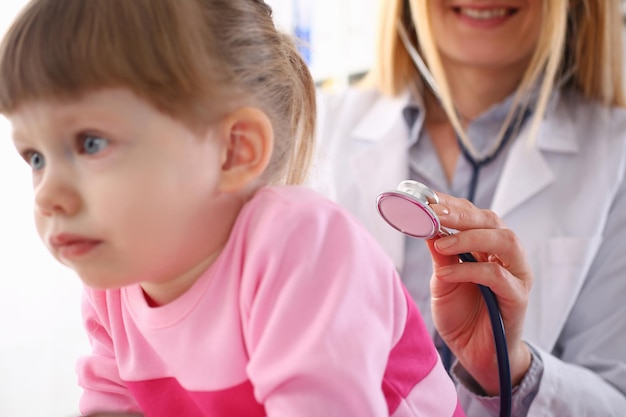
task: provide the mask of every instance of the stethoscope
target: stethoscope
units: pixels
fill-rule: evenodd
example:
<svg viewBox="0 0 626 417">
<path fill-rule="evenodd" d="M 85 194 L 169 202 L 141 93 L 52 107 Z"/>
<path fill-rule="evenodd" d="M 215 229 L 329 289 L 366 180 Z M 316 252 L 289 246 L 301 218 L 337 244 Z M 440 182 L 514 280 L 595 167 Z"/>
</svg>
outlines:
<svg viewBox="0 0 626 417">
<path fill-rule="evenodd" d="M 428 187 L 416 181 L 406 180 L 400 183 L 396 190 L 381 193 L 377 199 L 377 207 L 380 214 L 387 223 L 397 230 L 411 237 L 430 239 L 451 235 L 450 231 L 441 226 L 438 217 L 429 204 L 437 204 L 439 200 L 436 193 Z M 495 294 L 488 287 L 479 284 L 478 286 L 485 302 L 491 322 L 496 351 L 498 366 L 501 404 L 500 405 L 500 417 L 510 417 L 512 404 L 512 388 L 507 345 L 503 323 Z M 458 255 L 459 259 L 463 262 L 477 262 L 471 253 L 463 253 Z"/>
</svg>

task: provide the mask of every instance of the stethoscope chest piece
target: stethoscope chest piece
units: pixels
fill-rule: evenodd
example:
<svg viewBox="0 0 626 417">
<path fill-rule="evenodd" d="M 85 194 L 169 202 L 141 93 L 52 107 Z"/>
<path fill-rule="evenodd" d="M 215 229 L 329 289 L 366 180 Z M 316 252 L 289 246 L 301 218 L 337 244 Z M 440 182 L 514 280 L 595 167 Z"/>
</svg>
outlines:
<svg viewBox="0 0 626 417">
<path fill-rule="evenodd" d="M 400 183 L 396 190 L 380 193 L 377 199 L 377 207 L 380 214 L 387 223 L 397 230 L 409 236 L 428 239 L 435 237 L 440 233 L 441 227 L 440 222 L 436 214 L 429 205 L 438 203 L 438 198 L 435 192 L 421 183 L 411 180 L 407 180 Z"/>
</svg>

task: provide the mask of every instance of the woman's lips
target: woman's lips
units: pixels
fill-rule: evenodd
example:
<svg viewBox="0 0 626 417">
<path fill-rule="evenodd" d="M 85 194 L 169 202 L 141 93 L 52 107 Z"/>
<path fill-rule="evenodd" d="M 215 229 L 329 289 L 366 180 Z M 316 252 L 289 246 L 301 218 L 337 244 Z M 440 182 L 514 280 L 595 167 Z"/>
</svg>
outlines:
<svg viewBox="0 0 626 417">
<path fill-rule="evenodd" d="M 498 6 L 484 7 L 469 7 L 457 6 L 452 8 L 455 14 L 464 22 L 473 26 L 487 28 L 496 26 L 506 21 L 518 11 L 516 8 L 511 8 Z"/>
</svg>

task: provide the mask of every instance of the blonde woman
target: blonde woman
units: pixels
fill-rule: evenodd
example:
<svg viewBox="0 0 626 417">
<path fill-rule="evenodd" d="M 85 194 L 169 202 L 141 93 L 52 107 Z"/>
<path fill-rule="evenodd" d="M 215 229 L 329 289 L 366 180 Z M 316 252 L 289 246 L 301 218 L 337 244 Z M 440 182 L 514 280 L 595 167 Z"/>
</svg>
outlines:
<svg viewBox="0 0 626 417">
<path fill-rule="evenodd" d="M 328 192 L 366 225 L 390 254 L 425 317 L 445 359 L 446 344 L 453 354 L 452 372 L 458 382 L 461 400 L 468 416 L 497 415 L 499 404 L 498 373 L 488 316 L 475 283 L 487 285 L 496 293 L 505 325 L 512 374 L 514 416 L 619 416 L 626 410 L 626 244 L 626 115 L 622 85 L 622 27 L 620 2 L 605 0 L 534 0 L 505 2 L 424 0 L 389 0 L 382 2 L 378 60 L 362 86 L 321 97 L 318 132 Z M 404 179 L 419 180 L 440 193 L 441 204 L 433 206 L 444 226 L 460 231 L 456 235 L 427 243 L 404 237 L 381 220 L 374 206 L 377 194 L 394 188 Z M 460 265 L 454 254 L 472 252 L 484 262 Z"/>
</svg>

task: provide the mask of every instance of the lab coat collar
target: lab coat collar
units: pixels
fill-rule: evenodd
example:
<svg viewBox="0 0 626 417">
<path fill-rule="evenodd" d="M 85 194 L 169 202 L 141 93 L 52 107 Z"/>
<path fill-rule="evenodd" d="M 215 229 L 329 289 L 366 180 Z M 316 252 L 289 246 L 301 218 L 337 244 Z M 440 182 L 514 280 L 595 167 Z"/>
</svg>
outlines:
<svg viewBox="0 0 626 417">
<path fill-rule="evenodd" d="M 514 143 L 504 168 L 494 196 L 491 209 L 500 216 L 504 216 L 551 184 L 556 179 L 545 158 L 545 152 L 555 153 L 574 154 L 579 153 L 579 146 L 576 140 L 575 125 L 571 114 L 567 112 L 564 106 L 559 104 L 562 93 L 558 92 L 552 95 L 535 143 L 531 142 L 527 136 L 533 119 L 528 120 L 523 129 L 518 140 Z"/>
<path fill-rule="evenodd" d="M 575 154 L 579 152 L 579 145 L 575 138 L 577 137 L 575 130 L 575 122 L 571 113 L 565 109 L 564 105 L 559 105 L 560 100 L 575 100 L 579 99 L 573 94 L 559 91 L 552 94 L 549 101 L 542 125 L 537 138 L 537 145 L 540 150 L 545 151 Z M 562 96 L 567 95 L 567 97 Z"/>
<path fill-rule="evenodd" d="M 402 115 L 404 109 L 412 102 L 412 96 L 408 90 L 397 97 L 380 96 L 379 98 L 355 127 L 352 132 L 352 137 L 367 141 L 376 142 L 386 137 L 387 133 L 400 121 L 405 121 L 397 116 Z"/>
</svg>

